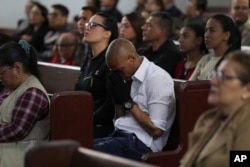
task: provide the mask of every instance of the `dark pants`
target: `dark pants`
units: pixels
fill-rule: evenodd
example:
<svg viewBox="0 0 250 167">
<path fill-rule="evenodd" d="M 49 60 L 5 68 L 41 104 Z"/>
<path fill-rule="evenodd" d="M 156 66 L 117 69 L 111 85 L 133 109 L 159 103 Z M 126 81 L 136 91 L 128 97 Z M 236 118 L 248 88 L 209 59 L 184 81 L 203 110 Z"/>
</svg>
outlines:
<svg viewBox="0 0 250 167">
<path fill-rule="evenodd" d="M 131 133 L 125 133 L 121 131 L 117 130 L 115 130 L 110 136 L 103 138 L 95 139 L 94 142 L 94 149 L 98 151 L 107 153 L 122 157 L 140 161 L 142 156 L 143 155 L 147 153 L 152 152 L 150 148 L 149 148 L 142 142 L 137 138 L 135 134 Z"/>
</svg>

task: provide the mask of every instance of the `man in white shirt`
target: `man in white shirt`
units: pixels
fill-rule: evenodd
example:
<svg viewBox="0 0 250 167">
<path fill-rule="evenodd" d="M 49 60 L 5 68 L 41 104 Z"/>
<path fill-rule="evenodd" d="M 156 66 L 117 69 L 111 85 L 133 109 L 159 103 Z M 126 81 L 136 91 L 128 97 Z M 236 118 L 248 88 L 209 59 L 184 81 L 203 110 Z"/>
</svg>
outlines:
<svg viewBox="0 0 250 167">
<path fill-rule="evenodd" d="M 115 39 L 109 46 L 106 53 L 106 63 L 112 71 L 108 81 L 110 90 L 115 106 L 116 111 L 115 112 L 114 124 L 116 129 L 110 136 L 105 138 L 95 139 L 94 144 L 94 149 L 100 151 L 135 160 L 140 160 L 142 155 L 151 152 L 161 151 L 166 144 L 175 115 L 175 103 L 174 84 L 170 75 L 164 70 L 153 63 L 148 61 L 146 57 L 140 56 L 137 53 L 135 48 L 132 43 L 124 39 Z"/>
</svg>

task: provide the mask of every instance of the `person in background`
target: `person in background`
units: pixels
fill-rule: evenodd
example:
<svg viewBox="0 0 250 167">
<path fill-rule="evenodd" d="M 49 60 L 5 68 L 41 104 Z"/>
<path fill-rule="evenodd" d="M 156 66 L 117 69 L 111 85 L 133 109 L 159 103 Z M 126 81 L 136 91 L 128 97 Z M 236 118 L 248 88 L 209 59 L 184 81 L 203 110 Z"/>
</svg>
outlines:
<svg viewBox="0 0 250 167">
<path fill-rule="evenodd" d="M 13 42 L 4 44 L 0 48 L 0 78 L 2 81 L 5 88 L 0 95 L 0 141 L 1 153 L 0 166 L 13 167 L 24 167 L 24 157 L 27 149 L 45 140 L 49 139 L 50 128 L 49 109 L 50 101 L 46 91 L 39 80 L 39 74 L 37 62 L 37 56 L 34 48 L 32 48 L 26 41 L 22 40 L 18 44 Z"/>
<path fill-rule="evenodd" d="M 109 137 L 94 139 L 94 149 L 103 152 L 139 161 L 141 161 L 141 156 L 147 153 L 161 151 L 166 144 L 175 115 L 175 102 L 174 85 L 173 80 L 167 72 L 152 62 L 148 61 L 146 57 L 140 56 L 137 54 L 136 49 L 130 41 L 121 38 L 113 41 L 109 46 L 105 56 L 106 62 L 111 71 L 111 73 L 108 79 L 108 84 L 115 106 L 115 116 L 114 120 L 115 130 Z"/>
<path fill-rule="evenodd" d="M 91 17 L 98 12 L 98 9 L 96 7 L 90 6 L 83 6 L 80 11 L 78 15 L 78 20 L 77 24 L 78 30 L 80 34 L 80 39 L 81 41 L 80 45 L 81 57 L 80 54 L 76 57 L 75 61 L 80 63 L 77 63 L 81 66 L 82 66 L 88 54 L 90 49 L 88 44 L 83 40 L 82 39 L 84 38 L 84 34 L 86 27 L 85 28 L 86 23 L 88 23 Z"/>
<path fill-rule="evenodd" d="M 98 10 L 100 10 L 100 0 L 87 0 L 87 5 L 85 6 L 90 6 L 96 8 Z"/>
<path fill-rule="evenodd" d="M 178 43 L 179 41 L 179 47 L 181 52 L 184 53 L 186 58 L 178 63 L 175 71 L 175 75 L 174 78 L 188 80 L 189 78 L 192 74 L 198 62 L 202 57 L 203 55 L 208 54 L 208 50 L 205 45 L 204 40 L 204 28 L 198 24 L 189 24 L 181 28 Z"/>
<path fill-rule="evenodd" d="M 183 14 L 181 10 L 174 4 L 174 0 L 162 0 L 165 8 L 165 11 L 169 13 L 169 15 L 173 18 L 178 18 L 182 17 Z"/>
<path fill-rule="evenodd" d="M 47 32 L 44 38 L 43 45 L 43 49 L 39 52 L 38 57 L 40 61 L 42 61 L 49 62 L 51 59 L 53 55 L 52 49 L 57 39 L 61 33 L 65 32 L 69 32 L 69 28 L 67 23 L 67 19 L 69 14 L 69 11 L 67 7 L 61 4 L 53 4 L 51 10 L 49 14 L 49 25 L 51 29 L 51 30 Z"/>
<path fill-rule="evenodd" d="M 239 31 L 230 17 L 223 14 L 217 14 L 212 16 L 208 19 L 208 20 L 206 24 L 205 31 L 205 35 L 204 35 L 206 47 L 209 49 L 212 49 L 212 53 L 202 57 L 198 63 L 195 69 L 195 70 L 189 79 L 190 80 L 210 80 L 212 75 L 212 71 L 213 71 L 216 65 L 224 56 L 225 55 L 231 51 L 239 49 L 241 49 L 241 36 Z"/>
<path fill-rule="evenodd" d="M 152 12 L 163 11 L 164 11 L 164 5 L 162 0 L 146 0 L 146 2 L 144 4 L 144 10 L 142 10 L 141 14 L 145 19 L 149 19 L 148 18 Z"/>
<path fill-rule="evenodd" d="M 140 15 L 136 13 L 130 13 L 125 15 L 124 15 L 121 22 L 119 29 L 119 36 L 120 38 L 124 38 L 130 41 L 135 45 L 136 49 L 138 49 L 146 46 L 147 45 L 143 42 L 142 35 L 142 31 L 141 27 L 145 24 L 145 19 Z"/>
<path fill-rule="evenodd" d="M 171 39 L 176 40 L 174 39 L 178 39 L 179 32 L 182 27 L 188 24 L 198 24 L 204 27 L 206 22 L 206 19 L 203 14 L 206 9 L 207 5 L 207 0 L 188 0 L 185 9 L 185 13 L 182 17 L 174 19 L 174 30 Z"/>
<path fill-rule="evenodd" d="M 189 148 L 180 162 L 180 167 L 216 167 L 229 166 L 230 158 L 230 151 L 241 151 L 250 150 L 250 144 L 249 140 L 250 134 L 250 111 L 250 55 L 247 54 L 240 51 L 233 51 L 225 57 L 214 71 L 210 81 L 211 85 L 210 92 L 208 96 L 208 103 L 214 106 L 214 108 L 202 114 L 197 121 L 193 130 L 189 136 Z"/>
<path fill-rule="evenodd" d="M 119 3 L 119 0 L 100 0 L 100 10 L 107 13 L 115 18 L 118 23 L 121 21 L 123 15 L 122 14 L 117 8 L 117 4 Z"/>
<path fill-rule="evenodd" d="M 141 14 L 141 13 L 144 9 L 144 5 L 146 2 L 146 0 L 136 0 L 136 6 L 134 10 L 133 9 L 133 13 Z"/>
<path fill-rule="evenodd" d="M 78 21 L 77 23 L 78 29 L 80 33 L 82 38 L 83 38 L 83 37 L 85 30 L 85 24 L 89 22 L 90 18 L 96 13 L 98 12 L 98 9 L 96 7 L 88 6 L 83 6 L 80 11 L 78 15 Z"/>
<path fill-rule="evenodd" d="M 95 138 L 99 137 L 103 137 L 109 135 L 113 130 L 113 126 L 114 108 L 112 100 L 106 84 L 109 73 L 110 72 L 105 62 L 105 54 L 108 46 L 110 42 L 118 37 L 118 28 L 116 20 L 108 14 L 104 12 L 98 12 L 90 18 L 89 22 L 85 25 L 86 27 L 83 40 L 90 46 L 90 50 L 81 68 L 81 73 L 78 80 L 76 84 L 76 90 L 81 90 L 88 91 L 92 94 L 93 98 L 93 103 L 94 135 Z"/>
<path fill-rule="evenodd" d="M 173 23 L 171 18 L 167 12 L 161 11 L 163 12 L 154 12 L 150 14 L 150 16 L 146 21 L 145 25 L 142 26 L 143 34 L 143 41 L 151 44 L 151 46 L 139 49 L 138 53 L 146 57 L 157 65 L 164 69 L 173 77 L 175 73 L 175 69 L 177 65 L 177 63 L 183 59 L 183 58 L 178 48 L 170 38 L 170 33 L 171 35 Z"/>
<path fill-rule="evenodd" d="M 33 2 L 33 6 L 30 11 L 29 16 L 29 25 L 22 31 L 14 35 L 13 37 L 15 41 L 19 41 L 21 39 L 28 41 L 30 45 L 32 45 L 38 52 L 42 50 L 44 37 L 49 30 L 48 20 L 47 15 L 48 15 L 48 11 L 46 7 L 43 5 L 37 2 Z"/>
<path fill-rule="evenodd" d="M 26 4 L 25 5 L 25 12 L 26 18 L 19 19 L 17 23 L 17 29 L 21 31 L 25 29 L 29 24 L 29 15 L 30 11 L 32 8 L 34 3 L 33 0 L 27 0 Z"/>
<path fill-rule="evenodd" d="M 241 33 L 242 38 L 241 41 L 241 45 L 243 45 L 250 46 L 250 25 L 249 8 L 249 0 L 232 0 L 231 3 L 231 8 L 230 13 L 236 25 L 239 29 Z"/>
<path fill-rule="evenodd" d="M 76 57 L 83 56 L 81 55 L 78 56 L 79 52 L 79 43 L 78 39 L 75 34 L 74 34 L 70 32 L 64 32 L 66 33 L 62 33 L 57 40 L 55 46 L 55 50 L 54 55 L 51 60 L 50 62 L 53 63 L 67 65 L 74 65 L 79 66 L 80 62 L 76 62 L 75 60 Z"/>
</svg>

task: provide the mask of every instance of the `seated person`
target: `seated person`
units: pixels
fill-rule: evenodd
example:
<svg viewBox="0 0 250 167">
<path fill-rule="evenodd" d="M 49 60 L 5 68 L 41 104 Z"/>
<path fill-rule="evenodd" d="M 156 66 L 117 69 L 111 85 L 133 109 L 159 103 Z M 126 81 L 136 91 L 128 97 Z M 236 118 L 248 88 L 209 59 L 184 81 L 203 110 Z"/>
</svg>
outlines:
<svg viewBox="0 0 250 167">
<path fill-rule="evenodd" d="M 50 62 L 53 63 L 68 65 L 79 65 L 79 63 L 75 62 L 75 58 L 77 57 L 80 52 L 79 49 L 79 45 L 78 38 L 74 34 L 70 32 L 65 32 L 67 33 L 62 33 L 59 37 L 56 42 L 54 54 Z M 79 56 L 81 56 L 80 54 Z"/>
<path fill-rule="evenodd" d="M 249 140 L 250 134 L 250 80 L 250 55 L 244 53 L 239 51 L 234 51 L 225 57 L 213 73 L 210 83 L 211 83 L 210 92 L 208 98 L 208 103 L 215 106 L 215 108 L 203 113 L 197 121 L 193 131 L 189 136 L 189 147 L 181 162 L 181 167 L 223 167 L 229 166 L 230 150 L 250 150 L 250 144 Z"/>
<path fill-rule="evenodd" d="M 1 153 L 0 166 L 17 167 L 22 167 L 24 163 L 24 156 L 27 149 L 44 140 L 48 140 L 50 128 L 49 111 L 49 98 L 46 91 L 40 82 L 39 77 L 36 52 L 30 47 L 26 41 L 22 40 L 18 43 L 7 43 L 0 48 L 0 77 L 5 87 L 0 96 L 0 141 Z"/>
<path fill-rule="evenodd" d="M 217 14 L 212 16 L 207 20 L 206 27 L 205 26 L 206 31 L 204 35 L 206 47 L 212 50 L 212 53 L 210 53 L 202 57 L 198 63 L 194 71 L 190 77 L 189 80 L 210 80 L 211 78 L 212 71 L 213 71 L 215 67 L 224 56 L 225 55 L 231 51 L 236 50 L 241 48 L 241 36 L 239 31 L 236 27 L 233 21 L 229 16 L 222 14 Z"/>
<path fill-rule="evenodd" d="M 188 80 L 189 78 L 192 74 L 198 62 L 202 57 L 204 54 L 208 54 L 208 50 L 205 45 L 204 40 L 204 28 L 201 26 L 197 24 L 189 24 L 189 25 L 182 27 L 180 31 L 179 38 L 179 47 L 181 52 L 185 54 L 185 59 L 179 62 L 177 65 L 174 78 Z"/>
<path fill-rule="evenodd" d="M 94 140 L 94 149 L 103 152 L 131 159 L 140 161 L 142 155 L 151 152 L 161 151 L 166 144 L 175 115 L 175 97 L 173 80 L 169 74 L 164 70 L 148 60 L 146 57 L 142 57 L 137 54 L 136 49 L 130 41 L 121 38 L 113 41 L 109 46 L 105 56 L 105 60 L 111 71 L 108 81 L 108 85 L 115 105 L 115 116 L 114 121 L 115 131 L 107 137 Z"/>
<path fill-rule="evenodd" d="M 42 50 L 44 37 L 49 30 L 48 20 L 47 15 L 48 17 L 48 12 L 46 7 L 43 5 L 37 2 L 34 2 L 33 6 L 29 14 L 29 25 L 23 30 L 15 34 L 13 37 L 15 41 L 19 41 L 21 39 L 28 41 L 38 52 Z"/>
</svg>

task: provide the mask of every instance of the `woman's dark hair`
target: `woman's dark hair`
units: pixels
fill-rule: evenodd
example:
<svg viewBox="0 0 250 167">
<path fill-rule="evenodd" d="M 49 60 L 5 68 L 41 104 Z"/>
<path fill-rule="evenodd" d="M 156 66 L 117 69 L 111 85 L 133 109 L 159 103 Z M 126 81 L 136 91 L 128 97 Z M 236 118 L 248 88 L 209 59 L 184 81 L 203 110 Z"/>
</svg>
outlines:
<svg viewBox="0 0 250 167">
<path fill-rule="evenodd" d="M 239 50 L 234 50 L 236 51 L 231 52 L 225 56 L 224 60 L 232 60 L 234 62 L 239 64 L 241 68 L 239 71 L 237 71 L 238 76 L 243 85 L 245 85 L 249 83 L 250 83 L 250 55 L 244 52 Z"/>
<path fill-rule="evenodd" d="M 21 47 L 21 45 L 15 42 L 10 42 L 5 44 L 0 47 L 0 66 L 8 66 L 13 67 L 16 62 L 18 62 L 22 64 L 25 72 L 33 74 L 33 75 L 39 79 L 40 79 L 38 68 L 37 59 L 37 54 L 35 49 L 26 42 L 27 43 L 26 52 L 25 49 Z"/>
<path fill-rule="evenodd" d="M 47 25 L 48 25 L 48 11 L 46 7 L 40 3 L 38 2 L 34 2 L 34 6 L 37 6 L 41 12 L 41 14 L 45 19 L 44 23 L 42 24 Z"/>
<path fill-rule="evenodd" d="M 11 42 L 13 39 L 8 35 L 4 33 L 0 33 L 0 46 L 8 42 Z"/>
<path fill-rule="evenodd" d="M 223 14 L 217 14 L 212 16 L 209 18 L 217 20 L 221 25 L 224 32 L 230 32 L 231 35 L 230 36 L 228 42 L 229 48 L 224 55 L 230 52 L 230 51 L 237 50 L 241 48 L 241 34 L 239 30 L 236 26 L 234 22 L 230 17 Z"/>
<path fill-rule="evenodd" d="M 135 44 L 134 44 L 137 49 L 140 47 L 142 47 L 144 43 L 143 40 L 142 35 L 142 31 L 141 27 L 145 24 L 145 18 L 143 17 L 139 14 L 132 12 L 134 13 L 130 13 L 123 16 L 126 17 L 129 21 L 130 22 L 132 27 L 136 33 L 136 39 Z"/>
<path fill-rule="evenodd" d="M 98 15 L 104 18 L 103 25 L 105 26 L 105 30 L 107 31 L 111 31 L 111 36 L 109 40 L 109 43 L 115 39 L 117 39 L 118 35 L 118 27 L 116 19 L 112 16 L 107 13 L 103 12 L 98 12 L 94 15 Z"/>
<path fill-rule="evenodd" d="M 202 42 L 200 46 L 200 52 L 204 54 L 208 54 L 209 52 L 205 44 L 204 39 L 204 35 L 205 31 L 204 27 L 200 26 L 202 25 L 196 24 L 188 24 L 185 26 L 183 27 L 189 28 L 194 32 L 196 37 L 200 37 L 202 38 Z"/>
</svg>

